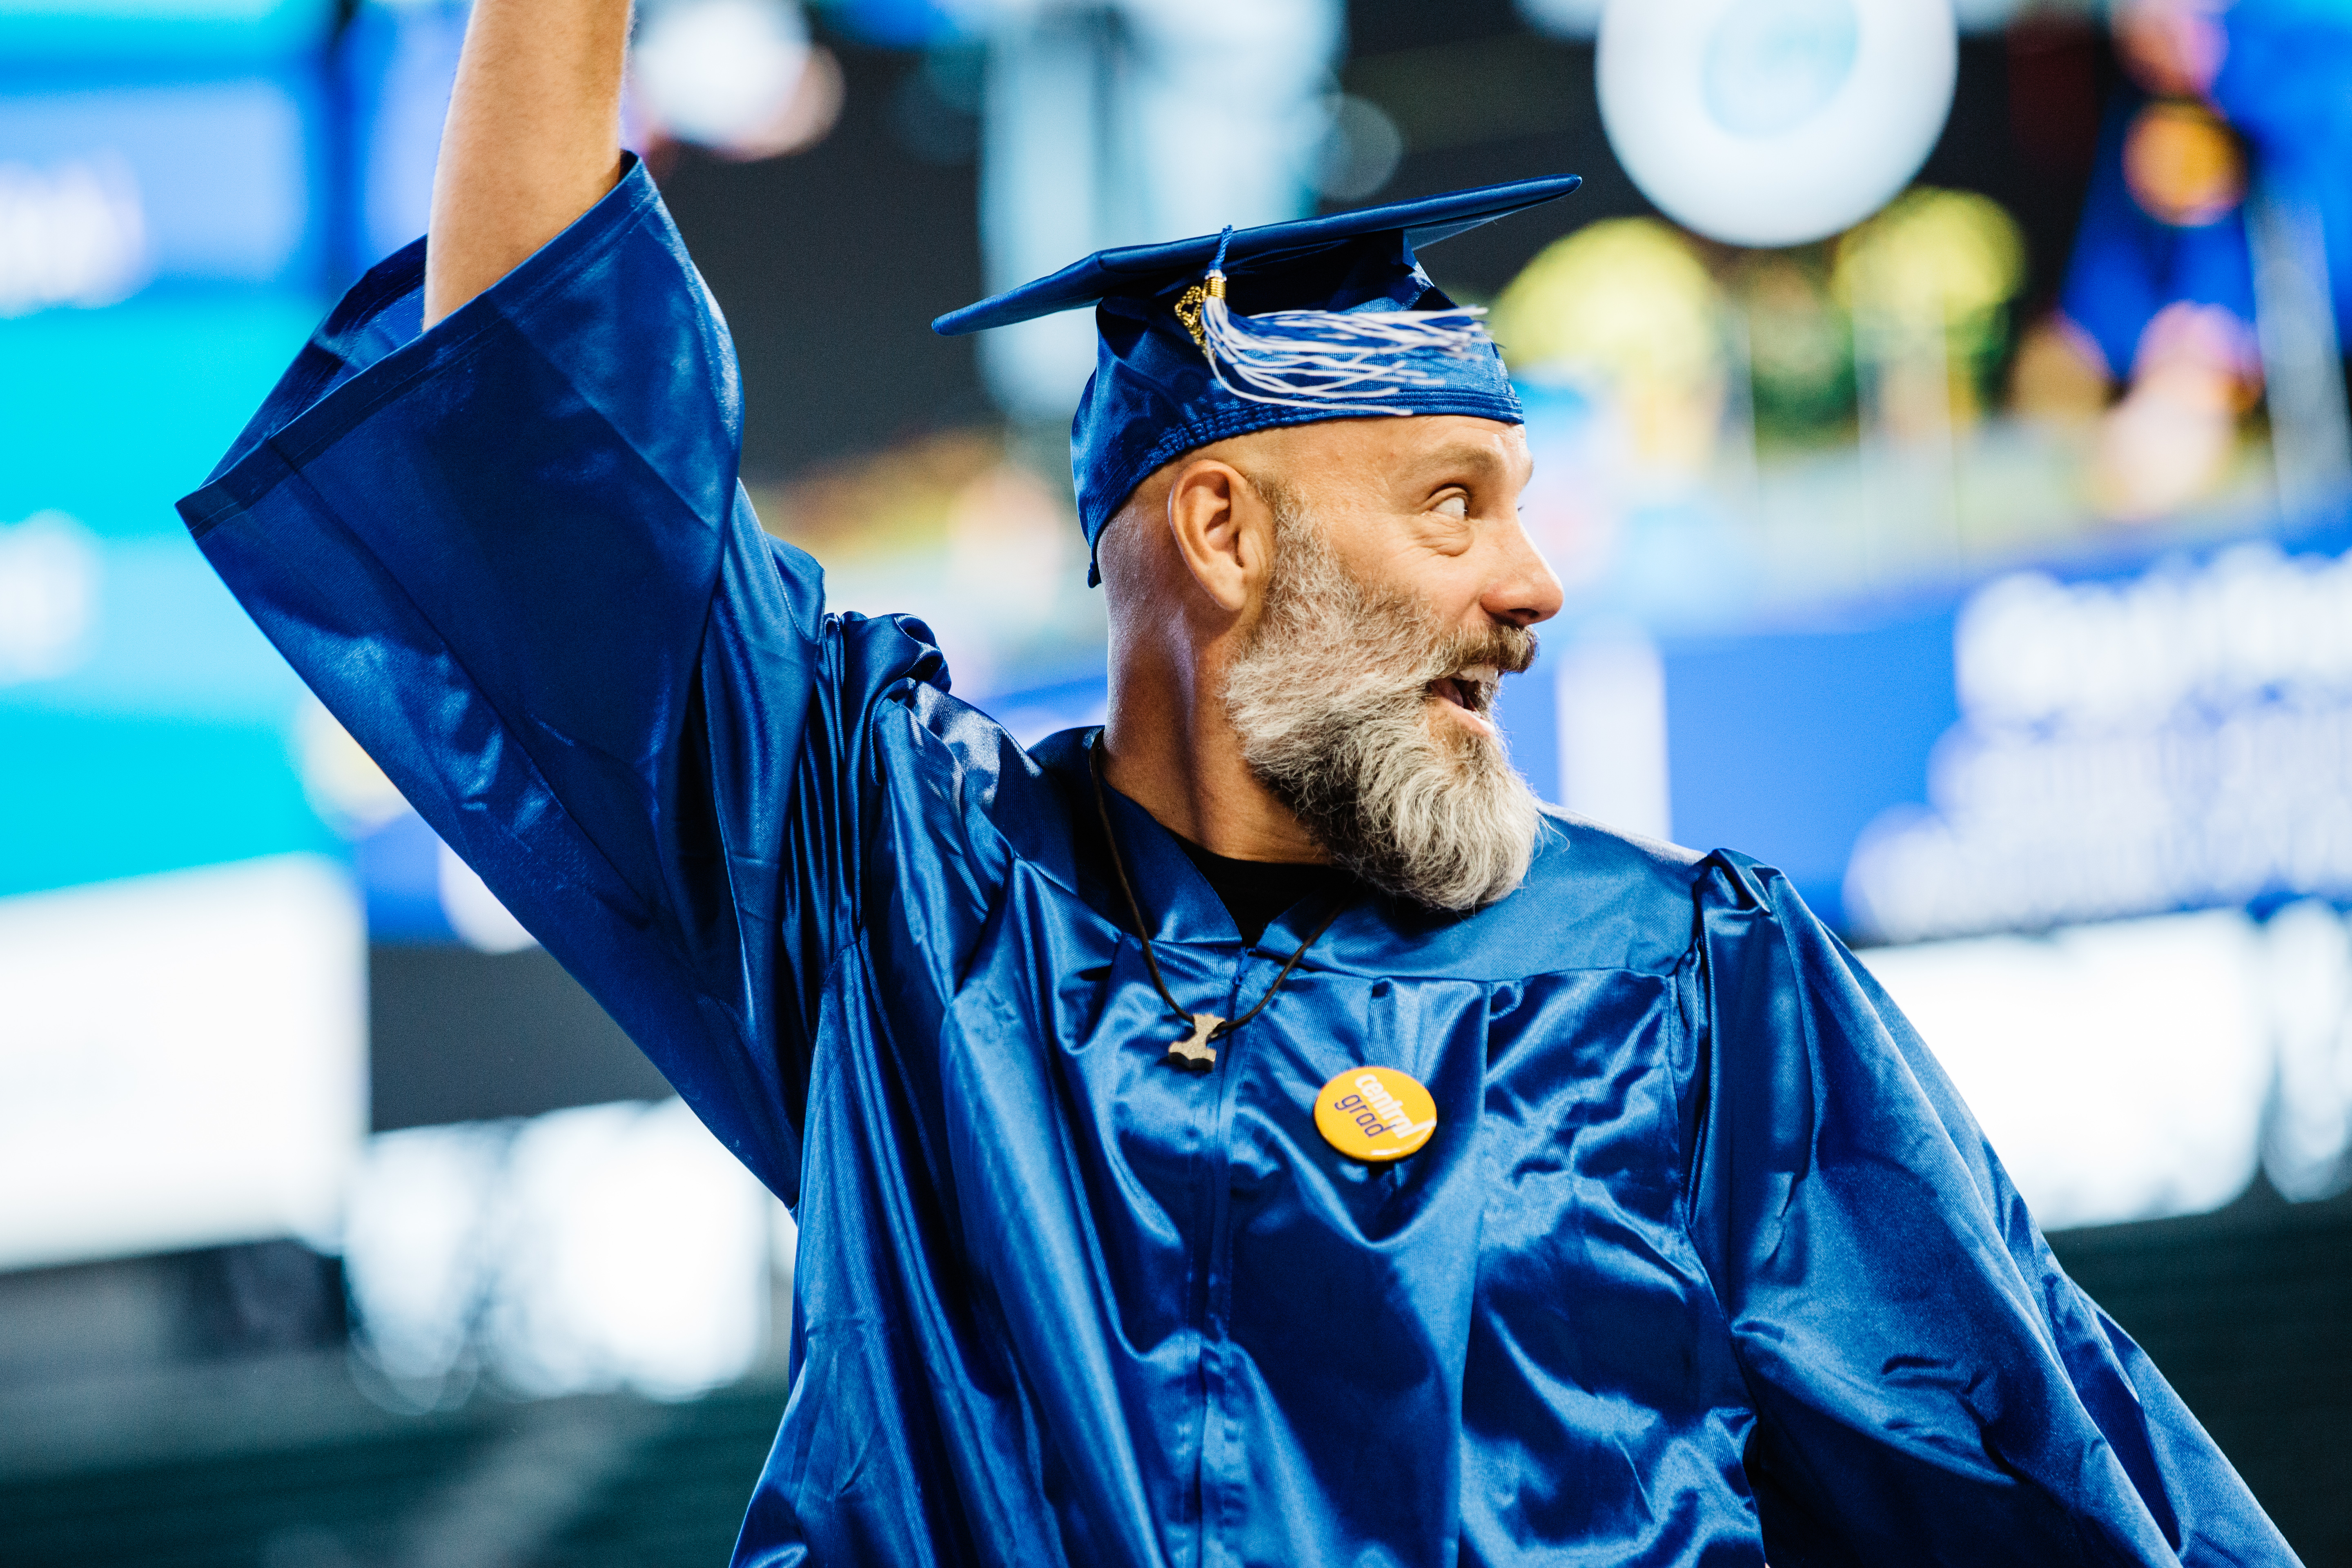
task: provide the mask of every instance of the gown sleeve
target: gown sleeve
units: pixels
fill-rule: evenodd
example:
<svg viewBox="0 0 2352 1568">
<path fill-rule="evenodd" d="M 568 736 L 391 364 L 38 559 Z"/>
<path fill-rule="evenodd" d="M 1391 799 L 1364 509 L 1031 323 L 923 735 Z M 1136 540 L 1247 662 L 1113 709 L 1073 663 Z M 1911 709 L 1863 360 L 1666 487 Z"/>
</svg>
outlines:
<svg viewBox="0 0 2352 1568">
<path fill-rule="evenodd" d="M 1773 1568 L 1817 1564 L 2035 1563 L 2290 1565 L 2296 1560 L 2231 1467 L 2137 1345 L 2062 1271 L 1955 1089 L 1885 993 L 1773 871 L 1718 854 L 1699 885 L 1696 1016 L 1701 1047 L 1691 1098 L 1690 1230 L 1720 1299 L 1757 1415 L 1747 1458 Z"/>
<path fill-rule="evenodd" d="M 728 331 L 642 166 L 633 164 L 614 192 L 515 271 L 428 332 L 419 332 L 423 241 L 375 268 L 323 324 L 207 484 L 180 504 L 202 551 L 268 636 L 428 822 L 634 1038 L 723 1142 L 788 1202 L 795 1196 L 800 1125 L 824 974 L 856 921 L 862 718 L 881 699 L 944 671 L 919 623 L 825 616 L 821 573 L 808 557 L 765 536 L 738 481 L 740 394 Z"/>
</svg>

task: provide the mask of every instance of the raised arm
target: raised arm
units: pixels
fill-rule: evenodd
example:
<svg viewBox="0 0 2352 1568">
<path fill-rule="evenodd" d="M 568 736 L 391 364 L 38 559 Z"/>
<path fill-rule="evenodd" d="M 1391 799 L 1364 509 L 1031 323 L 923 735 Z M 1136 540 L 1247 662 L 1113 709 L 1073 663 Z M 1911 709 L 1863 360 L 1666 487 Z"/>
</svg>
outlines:
<svg viewBox="0 0 2352 1568">
<path fill-rule="evenodd" d="M 431 241 L 382 260 L 322 324 L 211 479 L 180 506 L 206 558 L 320 698 L 443 838 L 635 1040 L 728 1146 L 789 1199 L 828 985 L 866 972 L 835 961 L 866 928 L 867 848 L 896 780 L 875 750 L 883 739 L 938 763 L 942 751 L 908 729 L 920 686 L 946 684 L 937 649 L 897 619 L 828 618 L 816 563 L 765 535 L 738 478 L 742 396 L 728 331 L 643 165 L 623 171 L 615 127 L 628 0 L 477 0 L 437 177 Z M 928 897 L 914 950 L 954 959 L 943 900 L 978 930 L 980 872 L 942 868 L 966 850 L 951 819 L 940 851 L 873 882 Z M 418 331 L 420 288 L 438 319 L 480 297 L 463 332 Z"/>
<path fill-rule="evenodd" d="M 629 26 L 630 0 L 477 0 L 467 29 L 434 181 L 423 316 L 428 328 L 495 284 L 613 189 L 620 175 L 619 103 Z"/>
</svg>

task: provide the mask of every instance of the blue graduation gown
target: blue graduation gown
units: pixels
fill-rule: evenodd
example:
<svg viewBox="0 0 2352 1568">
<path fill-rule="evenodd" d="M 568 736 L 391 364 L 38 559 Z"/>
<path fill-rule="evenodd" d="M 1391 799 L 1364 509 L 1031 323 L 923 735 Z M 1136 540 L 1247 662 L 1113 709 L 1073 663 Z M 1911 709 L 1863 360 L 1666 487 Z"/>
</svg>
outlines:
<svg viewBox="0 0 2352 1568">
<path fill-rule="evenodd" d="M 943 659 L 919 622 L 825 614 L 818 567 L 762 532 L 737 481 L 740 393 L 726 330 L 646 175 L 642 171 L 487 295 L 418 336 L 419 248 L 392 259 L 352 290 L 184 515 L 213 563 L 289 658 L 450 844 L 640 1043 L 718 1135 L 800 1215 L 792 1395 L 736 1552 L 740 1564 L 1590 1564 L 2033 1563 L 2270 1564 L 2294 1561 L 2233 1472 L 2137 1348 L 2063 1275 L 1948 1081 L 1886 997 L 1773 871 L 1726 853 L 1702 858 L 1554 817 L 1524 890 L 1469 919 L 1358 902 L 1202 1077 L 1163 1064 L 1172 1026 L 1104 881 L 1081 731 L 1026 752 L 949 691 Z M 1192 1005 L 1230 1016 L 1266 984 L 1316 910 L 1299 909 L 1248 946 L 1170 835 L 1117 795 L 1110 807 L 1171 985 Z M 1381 1168 L 1341 1158 L 1312 1129 L 1313 1091 L 1342 1068 L 1399 1067 L 1429 1086 L 1441 1121 L 1420 1153 Z"/>
</svg>

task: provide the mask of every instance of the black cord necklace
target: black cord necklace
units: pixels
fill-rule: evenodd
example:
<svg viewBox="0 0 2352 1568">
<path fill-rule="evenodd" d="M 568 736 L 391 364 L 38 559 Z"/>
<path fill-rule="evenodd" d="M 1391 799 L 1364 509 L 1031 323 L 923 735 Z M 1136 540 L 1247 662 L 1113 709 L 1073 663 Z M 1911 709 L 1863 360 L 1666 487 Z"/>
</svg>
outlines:
<svg viewBox="0 0 2352 1568">
<path fill-rule="evenodd" d="M 1212 1043 L 1246 1025 L 1265 1008 L 1295 968 L 1347 905 L 1344 898 L 1335 897 L 1328 910 L 1291 955 L 1257 1002 L 1244 1014 L 1230 1021 L 1206 1012 L 1188 1012 L 1172 995 L 1157 963 L 1151 939 L 1123 862 L 1108 810 L 1103 772 L 1103 734 L 1098 731 L 1089 756 L 1096 802 L 1113 869 L 1131 916 L 1148 973 L 1176 1020 L 1194 1031 L 1187 1039 L 1171 1045 L 1167 1060 L 1201 1072 L 1213 1066 L 1217 1054 Z"/>
</svg>

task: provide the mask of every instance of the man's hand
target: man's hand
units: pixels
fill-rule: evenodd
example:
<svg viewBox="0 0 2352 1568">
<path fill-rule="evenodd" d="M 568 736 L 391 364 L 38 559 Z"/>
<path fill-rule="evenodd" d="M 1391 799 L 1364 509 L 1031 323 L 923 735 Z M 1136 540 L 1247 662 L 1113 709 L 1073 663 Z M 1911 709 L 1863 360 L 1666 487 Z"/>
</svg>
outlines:
<svg viewBox="0 0 2352 1568">
<path fill-rule="evenodd" d="M 425 326 L 430 327 L 494 284 L 583 214 L 618 182 L 621 166 L 619 102 L 629 27 L 629 0 L 477 0 L 467 33 L 434 182 L 424 300 Z"/>
</svg>

